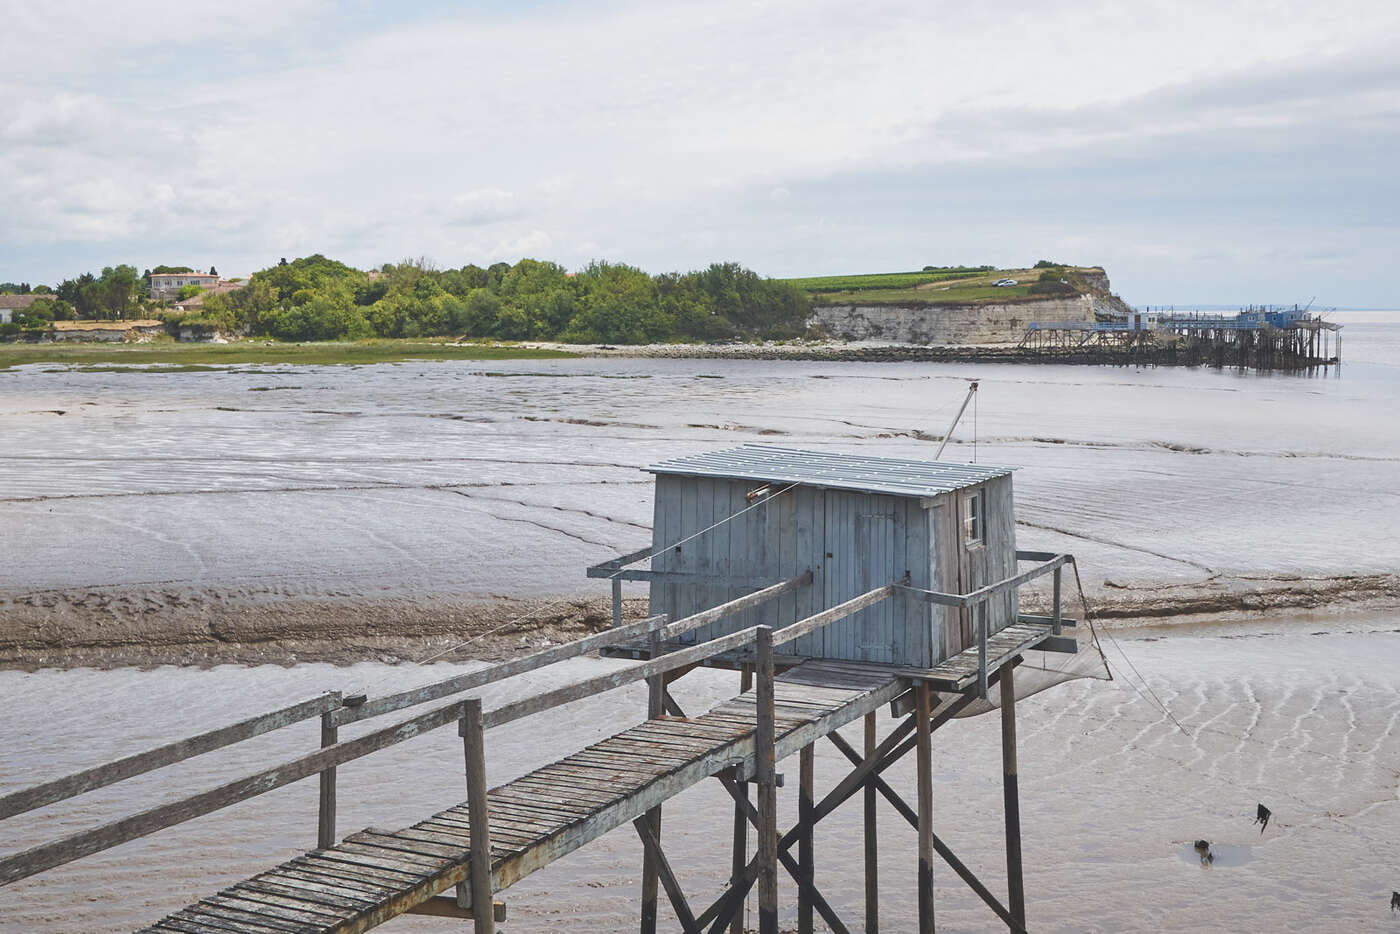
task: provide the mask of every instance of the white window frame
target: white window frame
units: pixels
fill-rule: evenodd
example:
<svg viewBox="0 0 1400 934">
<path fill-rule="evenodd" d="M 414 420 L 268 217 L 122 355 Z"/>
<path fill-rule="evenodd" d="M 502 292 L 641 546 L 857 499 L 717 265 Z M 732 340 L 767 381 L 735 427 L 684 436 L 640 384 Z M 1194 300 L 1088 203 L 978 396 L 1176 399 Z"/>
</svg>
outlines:
<svg viewBox="0 0 1400 934">
<path fill-rule="evenodd" d="M 985 545 L 985 496 L 983 490 L 979 489 L 969 495 L 965 495 L 963 499 L 963 521 L 964 543 L 966 547 L 973 548 Z"/>
</svg>

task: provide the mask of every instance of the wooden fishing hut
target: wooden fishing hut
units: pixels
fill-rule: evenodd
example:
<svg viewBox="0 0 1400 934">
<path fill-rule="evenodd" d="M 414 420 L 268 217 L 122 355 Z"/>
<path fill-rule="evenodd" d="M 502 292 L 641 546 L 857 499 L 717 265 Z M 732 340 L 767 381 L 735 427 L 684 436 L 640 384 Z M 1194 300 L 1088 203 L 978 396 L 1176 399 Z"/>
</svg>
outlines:
<svg viewBox="0 0 1400 934">
<path fill-rule="evenodd" d="M 920 931 L 933 931 L 932 856 L 936 851 L 1014 932 L 1025 927 L 1015 755 L 1015 668 L 1026 650 L 1075 652 L 1078 645 L 1061 632 L 1076 623 L 1061 616 L 1061 569 L 1073 556 L 1016 550 L 1012 468 L 747 445 L 663 461 L 645 469 L 656 476 L 652 547 L 588 569 L 591 576 L 612 579 L 615 622 L 621 622 L 621 581 L 648 581 L 650 614 L 669 619 L 704 619 L 718 607 L 737 608 L 674 639 L 611 646 L 603 654 L 648 659 L 758 627 L 785 645 L 767 664 L 796 673 L 836 679 L 836 671 L 885 671 L 907 677 L 910 689 L 890 705 L 891 716 L 911 715 L 886 743 L 876 744 L 876 713 L 866 713 L 864 759 L 832 731 L 826 735 L 852 762 L 865 790 L 866 930 L 878 929 L 875 800 L 881 794 L 919 831 Z M 933 833 L 930 734 L 999 683 L 1002 716 L 1009 898 L 1003 905 Z M 911 808 L 881 779 L 878 772 L 913 747 L 919 754 L 918 809 Z M 1020 615 L 1018 586 L 1047 573 L 1053 575 L 1052 616 Z M 809 824 L 806 853 L 792 872 L 799 885 L 799 933 L 813 930 Z M 749 693 L 762 653 L 744 650 L 711 656 L 701 664 L 741 669 L 741 691 Z M 800 812 L 814 823 L 830 811 L 812 804 L 812 746 L 800 749 Z M 734 887 L 742 880 L 746 797 L 735 807 Z M 848 930 L 823 902 L 821 916 L 834 931 Z M 655 930 L 645 922 L 651 869 L 644 867 L 643 932 Z M 770 924 L 760 892 L 760 931 L 777 930 Z M 745 602 L 779 588 L 782 595 L 753 606 Z M 650 557 L 650 570 L 628 571 L 627 564 Z M 918 734 L 903 745 L 890 744 L 906 736 L 905 727 Z M 1020 573 L 1017 562 L 1035 562 L 1035 567 Z M 659 839 L 660 809 L 651 815 Z M 760 861 L 766 831 L 760 827 Z M 743 934 L 737 919 L 731 934 Z"/>
<path fill-rule="evenodd" d="M 923 590 L 965 594 L 1015 574 L 1016 556 L 1012 470 L 1006 467 L 903 460 L 751 445 L 664 461 L 646 469 L 656 475 L 652 568 L 661 574 L 650 583 L 650 610 L 678 620 L 810 569 L 813 583 L 792 594 L 687 634 L 681 641 L 690 645 L 754 625 L 781 628 L 892 582 Z M 974 624 L 996 633 L 1017 620 L 1017 593 L 1009 589 L 975 608 L 943 606 L 908 600 L 883 601 L 795 641 L 791 649 L 796 655 L 929 668 L 975 644 Z"/>
<path fill-rule="evenodd" d="M 587 570 L 612 582 L 617 626 L 577 640 L 382 696 L 336 691 L 0 796 L 0 821 L 318 717 L 320 747 L 118 819 L 0 857 L 0 887 L 312 777 L 320 784 L 313 849 L 185 906 L 144 929 L 152 934 L 357 934 L 401 916 L 418 914 L 471 920 L 476 934 L 493 934 L 506 909 L 497 894 L 629 822 L 642 842 L 641 932 L 655 934 L 662 889 L 681 932 L 742 934 L 745 901 L 756 890 L 760 934 L 778 933 L 779 866 L 794 880 L 798 934 L 812 934 L 817 916 L 834 933 L 851 930 L 817 885 L 812 839 L 823 818 L 863 793 L 864 931 L 879 929 L 877 802 L 881 797 L 918 832 L 918 931 L 934 932 L 934 858 L 938 855 L 1014 933 L 1026 931 L 1016 766 L 1015 669 L 1025 651 L 1076 651 L 1060 612 L 1060 576 L 1072 555 L 1016 551 L 1010 469 L 748 446 L 669 460 L 649 468 L 657 479 L 653 544 Z M 934 832 L 933 733 L 990 693 L 999 690 L 1004 782 L 1007 895 L 1003 903 Z M 462 737 L 467 799 L 398 829 L 371 827 L 341 837 L 337 824 L 337 767 L 454 724 Z M 494 787 L 486 786 L 487 733 L 641 681 L 647 684 L 647 710 L 638 723 Z M 662 806 L 679 793 L 714 778 L 733 801 L 731 872 L 726 889 L 701 911 L 693 909 L 663 847 Z M 543 677 L 545 685 L 487 709 L 479 689 L 598 651 L 639 660 L 576 680 Z M 740 669 L 739 693 L 706 711 L 686 714 L 668 685 L 701 665 Z M 798 757 L 798 823 L 779 833 L 777 762 Z M 824 795 L 816 796 L 815 743 L 831 742 L 853 766 Z M 1041 575 L 1053 575 L 1052 616 L 1019 614 L 1018 588 Z M 649 582 L 653 615 L 622 624 L 622 582 Z M 912 750 L 918 769 L 914 789 L 895 789 L 881 773 Z M 339 729 L 417 707 L 409 718 L 344 738 Z M 843 738 L 839 728 L 863 720 L 863 750 Z M 404 762 L 403 781 L 420 779 L 421 759 Z M 876 718 L 885 708 L 897 722 L 881 737 Z M 749 829 L 754 828 L 757 854 L 749 858 Z"/>
</svg>

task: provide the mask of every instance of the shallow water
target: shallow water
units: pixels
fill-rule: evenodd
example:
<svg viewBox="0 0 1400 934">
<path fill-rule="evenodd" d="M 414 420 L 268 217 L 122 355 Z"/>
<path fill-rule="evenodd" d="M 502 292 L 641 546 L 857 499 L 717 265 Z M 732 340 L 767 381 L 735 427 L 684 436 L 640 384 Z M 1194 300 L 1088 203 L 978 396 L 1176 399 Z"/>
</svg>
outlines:
<svg viewBox="0 0 1400 934">
<path fill-rule="evenodd" d="M 1070 682 L 1019 704 L 1021 786 L 1027 897 L 1034 930 L 1047 932 L 1136 931 L 1391 930 L 1387 902 L 1396 878 L 1395 840 L 1400 831 L 1400 746 L 1393 739 L 1400 712 L 1400 635 L 1390 619 L 1387 631 L 1314 633 L 1295 627 L 1249 631 L 1248 638 L 1185 636 L 1119 644 L 1186 731 L 1180 731 L 1128 680 Z M 268 707 L 327 689 L 387 680 L 394 687 L 449 674 L 457 665 L 417 669 L 364 664 L 345 669 L 326 666 L 0 673 L 9 716 L 0 721 L 0 748 L 7 748 L 1 792 L 230 719 L 256 696 Z M 126 931 L 301 851 L 314 843 L 316 787 L 312 780 L 0 890 L 0 931 Z M 506 893 L 511 930 L 609 932 L 635 925 L 641 847 L 628 827 L 542 871 Z M 938 834 L 995 890 L 1004 890 L 998 720 L 986 716 L 949 724 L 935 736 L 935 810 Z M 459 739 L 447 728 L 345 767 L 340 774 L 340 832 L 404 825 L 463 799 Z M 315 725 L 305 724 L 83 798 L 0 824 L 0 850 L 8 851 L 213 784 L 315 745 Z M 639 721 L 645 692 L 636 686 L 487 734 L 488 779 L 495 784 Z M 701 906 L 717 895 L 727 874 L 730 809 L 717 782 L 688 791 L 666 809 L 664 840 L 685 890 Z M 862 917 L 858 798 L 823 823 L 817 836 L 818 886 L 852 925 Z M 915 834 L 884 804 L 880 805 L 882 916 L 888 931 L 913 928 Z M 945 867 L 935 874 L 940 931 L 991 931 L 994 919 Z M 688 712 L 701 711 L 734 690 L 736 675 L 702 670 L 678 682 L 675 693 Z M 817 794 L 844 775 L 843 761 L 831 746 L 817 747 Z M 912 758 L 884 774 L 911 801 L 915 780 Z M 406 930 L 459 931 L 460 923 L 418 919 L 395 922 Z M 1199 838 L 1211 840 L 1218 862 L 1204 871 L 1189 848 Z M 795 819 L 794 781 L 780 793 L 784 827 Z M 617 663 L 594 660 L 570 665 L 570 679 Z M 1275 813 L 1263 835 L 1251 820 L 1260 801 Z M 487 693 L 490 707 L 541 679 Z M 784 877 L 780 896 L 790 908 L 794 889 Z M 859 725 L 845 731 L 858 745 Z"/>
<path fill-rule="evenodd" d="M 1346 325 L 1343 372 L 1307 377 L 1171 369 L 657 360 L 585 360 L 236 369 L 218 373 L 87 373 L 36 366 L 0 374 L 0 610 L 9 602 L 70 602 L 130 590 L 173 613 L 193 594 L 224 601 L 603 592 L 581 568 L 649 541 L 651 486 L 639 467 L 662 457 L 749 441 L 925 458 L 959 402 L 968 377 L 982 388 L 949 456 L 1016 465 L 1021 547 L 1074 550 L 1090 587 L 1286 574 L 1323 578 L 1400 568 L 1400 429 L 1400 312 L 1337 314 Z M 1071 683 L 1022 702 L 1021 757 L 1028 900 L 1036 931 L 1382 930 L 1396 870 L 1400 634 L 1393 616 L 1306 626 L 1168 630 L 1123 640 L 1128 657 L 1187 730 L 1183 734 L 1131 683 L 1132 668 L 1106 644 L 1120 681 Z M 454 670 L 370 665 L 0 673 L 0 791 L 10 790 L 328 688 L 375 685 L 377 693 Z M 315 783 L 304 783 L 0 891 L 0 931 L 126 930 L 304 849 L 314 841 Z M 620 831 L 508 892 L 514 930 L 608 932 L 632 927 L 640 859 L 636 838 Z M 0 825 L 2 853 L 240 775 L 250 764 L 312 749 L 316 728 L 306 725 Z M 343 769 L 340 831 L 404 824 L 461 799 L 460 748 L 449 729 Z M 1005 884 L 996 829 L 1001 807 L 996 721 L 985 717 L 946 726 L 937 771 L 938 833 L 998 890 Z M 626 689 L 552 719 L 490 734 L 490 780 L 500 781 L 631 724 L 644 706 L 640 689 Z M 694 900 L 706 904 L 725 876 L 729 810 L 718 788 L 699 787 L 669 810 L 667 848 Z M 818 834 L 819 887 L 854 920 L 862 882 L 848 860 L 859 812 L 843 809 Z M 882 811 L 882 878 L 888 930 L 911 925 L 914 835 Z M 948 931 L 989 930 L 991 916 L 945 872 L 939 873 L 939 926 Z M 702 671 L 679 683 L 682 704 L 700 710 L 732 691 L 733 677 Z M 1206 872 L 1180 854 L 1204 836 L 1226 855 Z M 819 786 L 840 776 L 838 756 L 819 750 Z M 1250 820 L 1261 801 L 1276 815 L 1262 837 Z M 911 762 L 889 772 L 895 787 L 913 787 Z M 461 930 L 457 923 L 403 920 L 423 931 Z"/>
<path fill-rule="evenodd" d="M 927 459 L 946 426 L 973 377 L 982 387 L 946 456 L 1015 465 L 1022 547 L 1075 551 L 1090 581 L 1191 583 L 1215 575 L 1390 573 L 1400 565 L 1400 421 L 1400 312 L 1335 314 L 1346 322 L 1344 370 L 1312 377 L 1174 368 L 592 359 L 540 361 L 410 363 L 356 367 L 237 367 L 215 373 L 85 372 L 36 365 L 0 374 L 0 547 L 0 600 L 90 600 L 113 588 L 143 588 L 155 605 L 176 602 L 190 590 L 225 600 L 324 597 L 605 593 L 605 583 L 583 579 L 583 566 L 649 542 L 651 478 L 637 469 L 660 458 L 751 441 Z"/>
</svg>

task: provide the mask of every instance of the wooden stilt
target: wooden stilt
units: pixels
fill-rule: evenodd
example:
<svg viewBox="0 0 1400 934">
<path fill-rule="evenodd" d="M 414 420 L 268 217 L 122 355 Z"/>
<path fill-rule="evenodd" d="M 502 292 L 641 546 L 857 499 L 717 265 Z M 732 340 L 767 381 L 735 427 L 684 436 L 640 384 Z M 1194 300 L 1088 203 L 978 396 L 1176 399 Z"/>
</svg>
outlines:
<svg viewBox="0 0 1400 934">
<path fill-rule="evenodd" d="M 774 670 L 772 631 L 770 627 L 757 627 L 757 663 L 756 680 L 757 706 L 755 739 L 756 775 L 758 788 L 757 809 L 759 817 L 758 846 L 759 934 L 778 934 L 777 915 L 777 798 L 775 749 Z"/>
<path fill-rule="evenodd" d="M 1008 880 L 1008 909 L 1019 927 L 1024 928 L 1026 919 L 1023 880 L 1016 751 L 1015 702 L 1013 666 L 1009 664 L 1002 667 L 1000 682 L 1006 845 Z"/>
<path fill-rule="evenodd" d="M 877 787 L 872 780 L 865 785 L 864 810 L 865 901 L 866 934 L 878 934 L 878 845 L 876 821 Z M 868 758 L 876 751 L 876 713 L 866 714 L 864 722 L 864 755 Z"/>
<path fill-rule="evenodd" d="M 737 787 L 739 797 L 736 797 L 734 808 L 733 847 L 731 885 L 737 886 L 744 875 L 748 860 L 747 849 L 748 807 L 748 785 L 741 781 Z M 751 690 L 753 685 L 753 667 L 744 664 L 741 668 L 740 683 L 741 694 Z M 733 918 L 730 925 L 730 934 L 744 934 L 744 921 L 742 909 Z"/>
<path fill-rule="evenodd" d="M 920 934 L 933 934 L 935 927 L 932 868 L 934 852 L 933 841 L 933 805 L 930 721 L 931 715 L 931 690 L 924 681 L 915 685 L 916 719 L 916 741 L 918 808 L 918 913 Z"/>
<path fill-rule="evenodd" d="M 642 899 L 640 923 L 641 934 L 655 934 L 657 927 L 657 908 L 660 871 L 654 848 L 644 846 L 642 884 Z M 665 691 L 664 675 L 658 675 L 648 679 L 648 719 L 654 719 L 664 715 Z M 661 810 L 660 805 L 647 811 L 643 819 L 647 828 L 659 847 L 662 831 Z M 655 658 L 660 652 L 660 642 L 656 633 L 651 633 L 649 640 L 649 656 Z"/>
<path fill-rule="evenodd" d="M 319 776 L 319 797 L 317 847 L 322 849 L 334 846 L 336 842 L 336 769 L 333 767 L 322 770 Z M 321 714 L 320 746 L 324 748 L 337 744 L 338 730 L 334 716 L 330 710 Z M 341 696 L 340 692 L 332 692 L 338 701 Z"/>
<path fill-rule="evenodd" d="M 475 934 L 494 934 L 495 926 L 492 895 L 491 864 L 487 791 L 484 767 L 484 739 L 481 698 L 471 698 L 463 704 L 463 741 L 468 795 L 470 883 L 471 904 Z"/>
<path fill-rule="evenodd" d="M 814 745 L 810 744 L 799 750 L 799 820 L 805 825 L 798 841 L 799 882 L 798 901 L 798 934 L 813 934 L 812 892 L 814 887 L 814 825 L 811 821 L 814 808 L 813 792 L 814 784 Z"/>
</svg>

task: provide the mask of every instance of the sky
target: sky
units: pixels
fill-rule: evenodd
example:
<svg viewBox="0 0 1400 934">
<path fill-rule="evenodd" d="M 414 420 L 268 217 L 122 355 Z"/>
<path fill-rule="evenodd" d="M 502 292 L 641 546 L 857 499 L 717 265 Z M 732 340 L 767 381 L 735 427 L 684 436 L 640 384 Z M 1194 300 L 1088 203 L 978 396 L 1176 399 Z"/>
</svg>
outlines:
<svg viewBox="0 0 1400 934">
<path fill-rule="evenodd" d="M 363 268 L 412 257 L 446 267 L 539 257 L 576 269 L 594 259 L 627 262 L 656 273 L 733 260 L 774 277 L 905 270 L 956 264 L 1028 265 L 1040 259 L 1106 267 L 1116 292 L 1133 304 L 1304 302 L 1343 307 L 1400 307 L 1390 269 L 1400 257 L 1400 99 L 1400 6 L 1394 0 L 948 3 L 709 0 L 702 2 L 399 2 L 276 0 L 90 3 L 84 0 L 0 1 L 0 281 L 52 282 L 107 265 L 185 264 L 236 276 L 316 251 Z"/>
</svg>

